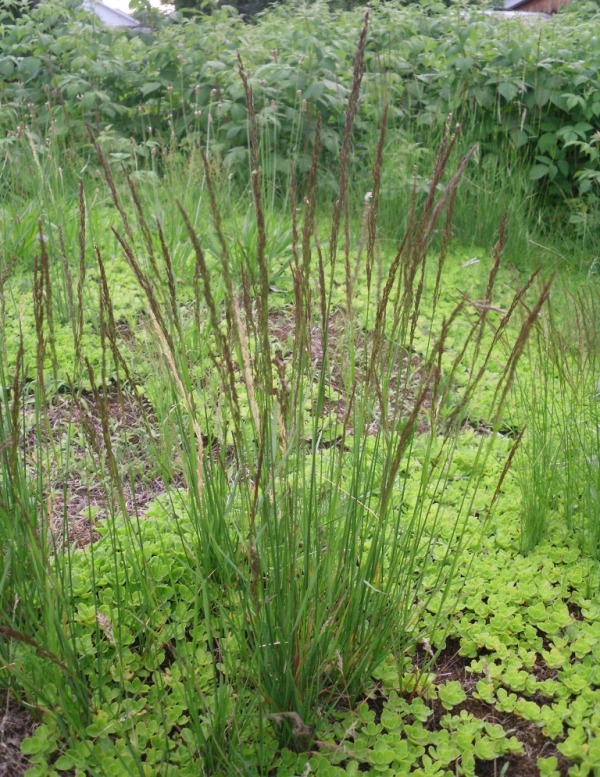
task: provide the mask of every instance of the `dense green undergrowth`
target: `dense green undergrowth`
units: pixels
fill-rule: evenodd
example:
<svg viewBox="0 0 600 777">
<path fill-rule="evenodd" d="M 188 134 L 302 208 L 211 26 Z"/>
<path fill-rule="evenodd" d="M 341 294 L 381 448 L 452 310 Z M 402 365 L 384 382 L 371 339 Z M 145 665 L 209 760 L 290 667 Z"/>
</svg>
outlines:
<svg viewBox="0 0 600 777">
<path fill-rule="evenodd" d="M 454 584 L 459 598 L 444 607 L 444 617 L 451 617 L 449 628 L 439 626 L 439 602 L 431 601 L 423 626 L 431 631 L 431 649 L 445 649 L 438 673 L 418 670 L 422 658 L 411 657 L 401 670 L 394 662 L 383 664 L 376 674 L 378 683 L 355 709 L 324 715 L 319 721 L 319 741 L 312 756 L 279 749 L 273 735 L 259 729 L 254 697 L 248 688 L 239 697 L 248 715 L 227 724 L 249 742 L 261 736 L 263 766 L 249 747 L 228 755 L 231 761 L 224 773 L 300 775 L 308 771 L 319 775 L 356 774 L 367 769 L 383 775 L 474 775 L 484 762 L 491 762 L 500 774 L 509 757 L 518 758 L 532 742 L 522 734 L 537 730 L 546 741 L 545 749 L 537 747 L 539 773 L 548 777 L 564 773 L 564 763 L 571 763 L 570 775 L 592 775 L 600 763 L 597 745 L 600 724 L 597 711 L 600 682 L 597 672 L 600 612 L 595 592 L 590 590 L 590 571 L 595 589 L 598 573 L 559 525 L 553 525 L 553 537 L 527 556 L 519 556 L 518 489 L 509 483 L 482 545 L 480 519 L 472 516 L 467 527 L 472 538 L 462 552 L 472 559 L 466 579 L 459 575 Z M 188 732 L 203 721 L 193 719 L 190 694 L 209 699 L 214 692 L 209 641 L 205 625 L 197 619 L 198 591 L 182 539 L 194 545 L 194 530 L 188 519 L 185 499 L 175 492 L 151 507 L 138 527 L 160 604 L 140 622 L 140 606 L 146 581 L 138 543 L 132 541 L 133 527 L 117 526 L 117 545 L 122 555 L 123 572 L 129 565 L 128 602 L 117 617 L 114 604 L 115 571 L 112 544 L 106 536 L 91 550 L 77 551 L 72 559 L 73 591 L 77 601 L 75 641 L 92 682 L 98 662 L 105 664 L 105 680 L 101 688 L 92 688 L 96 709 L 79 743 L 61 744 L 61 731 L 49 718 L 23 746 L 38 766 L 30 774 L 52 774 L 43 764 L 60 754 L 55 773 L 78 768 L 87 774 L 118 775 L 137 772 L 138 755 L 144 754 L 144 774 L 198 774 L 197 744 Z M 454 542 L 452 505 L 461 500 L 461 480 L 471 478 L 470 466 L 477 442 L 467 437 L 462 444 L 461 465 L 456 468 L 454 491 L 448 493 L 447 516 L 438 526 L 438 543 Z M 237 648 L 225 639 L 223 648 L 230 654 L 221 671 L 244 675 Z M 558 755 L 548 756 L 548 742 L 558 743 Z M 216 586 L 214 599 L 223 596 Z M 240 613 L 229 613 L 233 623 Z M 435 616 L 433 628 L 426 622 Z"/>
<path fill-rule="evenodd" d="M 291 165 L 300 180 L 309 170 L 317 116 L 321 118 L 322 166 L 319 185 L 334 196 L 337 184 L 336 161 L 341 146 L 344 107 L 352 80 L 352 52 L 361 11 L 335 12 L 320 4 L 274 7 L 250 25 L 229 8 L 189 19 L 157 19 L 154 32 L 138 35 L 104 30 L 93 19 L 61 1 L 44 3 L 14 24 L 4 21 L 0 42 L 0 72 L 3 76 L 0 121 L 6 187 L 31 195 L 28 182 L 48 157 L 59 158 L 63 174 L 84 172 L 94 157 L 85 125 L 90 123 L 107 156 L 147 175 L 162 173 L 169 154 L 203 148 L 230 174 L 245 181 L 249 166 L 244 90 L 237 76 L 237 52 L 251 71 L 261 138 L 261 165 L 272 192 L 288 190 Z M 598 6 L 578 3 L 544 23 L 509 22 L 480 12 L 436 4 L 401 6 L 388 3 L 373 8 L 360 110 L 355 127 L 354 145 L 356 186 L 364 193 L 370 182 L 361 173 L 370 162 L 384 105 L 389 104 L 388 162 L 394 173 L 381 193 L 396 213 L 409 198 L 413 163 L 419 156 L 422 171 L 430 167 L 449 112 L 463 124 L 464 144 L 479 142 L 478 175 L 471 194 L 465 182 L 466 214 L 479 207 L 478 221 L 485 220 L 486 202 L 503 199 L 507 208 L 515 198 L 514 219 L 535 222 L 542 204 L 552 202 L 560 207 L 552 215 L 593 246 L 598 224 L 598 137 L 600 113 L 596 36 Z M 30 169 L 32 148 L 37 160 L 29 176 L 10 172 Z"/>
<path fill-rule="evenodd" d="M 233 447 L 203 466 L 208 502 L 200 506 L 190 491 L 168 490 L 157 502 L 123 511 L 119 488 L 131 484 L 144 495 L 147 460 L 154 460 L 152 477 L 177 482 L 176 469 L 193 485 L 186 431 L 190 407 L 173 381 L 173 368 L 153 325 L 132 267 L 117 257 L 96 268 L 87 260 L 81 352 L 88 359 L 77 361 L 77 332 L 65 301 L 70 299 L 78 322 L 78 266 L 71 260 L 71 291 L 41 293 L 45 305 L 53 299 L 53 334 L 46 315 L 43 371 L 47 396 L 31 393 L 39 378 L 39 332 L 28 299 L 38 295 L 43 269 L 15 274 L 4 283 L 4 382 L 29 381 L 23 411 L 36 453 L 23 458 L 25 482 L 36 476 L 48 511 L 35 520 L 50 554 L 43 563 L 68 623 L 66 645 L 46 640 L 54 625 L 40 622 L 30 647 L 15 629 L 13 648 L 7 645 L 13 692 L 46 710 L 41 724 L 23 746 L 32 764 L 31 774 L 183 774 L 196 772 L 242 774 L 352 774 L 368 769 L 384 774 L 477 774 L 478 763 L 519 764 L 525 753 L 520 727 L 541 732 L 540 774 L 560 774 L 557 764 L 572 763 L 571 774 L 588 774 L 595 764 L 595 634 L 596 550 L 586 537 L 587 514 L 580 508 L 581 527 L 561 522 L 562 507 L 580 486 L 562 492 L 562 480 L 541 510 L 545 532 L 533 532 L 529 555 L 519 556 L 529 534 L 519 480 L 538 473 L 525 461 L 496 489 L 516 437 L 531 420 L 532 381 L 545 368 L 542 325 L 518 374 L 519 390 L 501 418 L 491 416 L 496 388 L 506 371 L 509 338 L 518 336 L 522 315 L 505 331 L 501 348 L 489 358 L 475 392 L 464 402 L 475 363 L 474 341 L 456 362 L 467 334 L 490 306 L 479 350 L 487 353 L 510 306 L 519 272 L 500 263 L 493 300 L 485 302 L 493 258 L 485 252 L 454 252 L 443 265 L 441 286 L 436 293 L 437 263 L 425 265 L 423 300 L 411 341 L 417 372 L 422 369 L 439 327 L 461 300 L 465 306 L 445 339 L 438 407 L 423 405 L 419 426 L 395 481 L 391 504 L 401 520 L 393 531 L 408 532 L 412 573 L 419 600 L 406 601 L 404 647 L 377 663 L 357 699 L 323 700 L 292 723 L 294 748 L 284 745 L 272 720 L 288 709 L 280 703 L 267 715 L 256 684 L 255 652 L 268 649 L 274 623 L 254 636 L 240 567 L 225 568 L 207 551 L 215 540 L 201 528 L 231 532 L 242 545 L 249 527 L 235 464 L 235 431 L 222 406 L 222 380 L 210 380 L 217 338 L 193 313 L 193 276 L 185 252 L 175 272 L 182 353 L 187 355 L 196 416 L 207 441 L 223 439 Z M 303 402 L 302 450 L 287 450 L 286 478 L 301 504 L 318 473 L 319 538 L 333 558 L 344 559 L 342 530 L 356 500 L 372 505 L 385 478 L 386 444 L 369 416 L 367 437 L 344 436 L 344 376 L 327 372 L 326 406 L 315 416 L 322 370 L 311 366 L 303 380 L 310 402 Z M 284 250 L 273 254 L 269 309 L 273 354 L 284 362 L 279 381 L 292 381 L 294 274 Z M 354 340 L 358 358 L 375 323 L 365 297 L 366 266 L 358 267 L 352 308 L 357 327 L 348 340 L 344 334 L 345 272 L 331 286 L 331 367 L 343 372 L 352 368 L 343 353 Z M 104 473 L 99 485 L 107 495 L 101 508 L 92 500 L 69 503 L 70 476 L 95 467 Z M 121 354 L 132 370 L 129 389 L 102 322 L 109 300 Z M 119 414 L 118 386 L 143 395 L 135 425 Z M 410 413 L 422 381 L 405 375 L 402 408 L 391 411 L 400 420 Z M 220 257 L 207 254 L 217 304 L 223 304 L 228 290 L 219 281 Z M 561 310 L 569 296 L 559 282 L 552 297 L 557 337 Z M 241 385 L 241 428 L 253 428 L 247 386 Z M 63 261 L 48 264 L 51 291 L 65 282 Z M 157 299 L 169 305 L 169 282 L 156 276 L 152 285 Z M 116 409 L 108 435 L 103 421 L 102 396 Z M 124 453 L 140 435 L 142 468 Z M 357 461 L 364 461 L 370 475 L 357 492 Z M 367 508 L 363 552 L 368 554 L 372 507 Z M 326 658 L 338 672 L 346 644 Z M 89 523 L 81 550 L 67 545 Z M 297 754 L 299 736 L 305 737 L 313 753 Z M 35 614 L 39 595 L 25 576 Z M 235 554 L 239 553 L 221 537 L 215 548 Z M 391 256 L 380 256 L 381 274 L 389 272 Z M 109 445 L 121 466 L 119 473 L 111 469 Z M 444 658 L 428 669 L 426 662 L 439 650 Z M 71 385 L 73 400 L 54 393 Z M 66 255 L 78 250 L 76 229 Z M 557 755 L 546 756 L 549 741 L 558 745 Z M 554 439 L 560 427 L 551 423 L 545 432 Z M 49 661 L 61 661 L 51 682 Z M 525 436 L 516 457 L 533 444 Z M 277 682 L 284 668 L 267 668 Z M 108 298 L 101 286 L 102 271 L 108 280 Z M 265 603 L 279 595 L 265 587 Z M 367 645 L 373 623 L 365 619 Z M 95 396 L 94 376 L 104 385 Z M 336 493 L 334 516 L 327 502 Z M 377 576 L 370 585 L 382 596 Z M 18 355 L 21 336 L 27 358 Z M 6 409 L 16 401 L 5 392 Z M 453 418 L 459 434 L 446 429 Z M 294 543 L 301 562 L 303 542 Z"/>
<path fill-rule="evenodd" d="M 534 741 L 541 775 L 570 774 L 591 775 L 599 762 L 594 743 L 597 736 L 598 570 L 592 545 L 561 519 L 570 494 L 559 486 L 550 503 L 539 508 L 547 526 L 521 556 L 527 526 L 521 520 L 524 503 L 520 488 L 522 465 L 504 480 L 491 520 L 487 511 L 517 434 L 530 421 L 531 381 L 540 369 L 535 342 L 531 347 L 531 363 L 518 372 L 521 388 L 489 456 L 481 453 L 493 435 L 488 413 L 496 379 L 492 370 L 460 417 L 461 430 L 448 455 L 443 436 L 418 433 L 395 488 L 394 502 L 406 517 L 424 497 L 428 505 L 411 568 L 421 577 L 418 608 L 410 604 L 411 648 L 378 664 L 358 703 L 322 707 L 305 733 L 313 743 L 307 755 L 284 746 L 262 712 L 249 657 L 267 644 L 257 645 L 247 622 L 245 595 L 231 579 L 205 579 L 201 571 L 207 538 L 200 539 L 198 507 L 189 491 L 170 490 L 138 513 L 122 514 L 117 499 L 103 521 L 91 504 L 76 518 L 63 514 L 65 536 L 76 521 L 93 520 L 96 541 L 80 549 L 66 547 L 55 572 L 69 591 L 69 639 L 85 689 L 87 715 L 74 729 L 55 708 L 59 688 L 49 681 L 48 657 L 36 645 L 9 652 L 15 679 L 46 712 L 42 723 L 22 747 L 32 763 L 31 776 L 73 771 L 84 774 L 196 774 L 203 763 L 206 773 L 251 774 L 355 774 L 368 769 L 382 774 L 475 775 L 484 763 L 517 769 Z M 478 263 L 467 253 L 451 255 L 444 269 L 444 291 L 437 302 L 443 318 L 467 287 L 475 301 L 484 297 L 490 259 L 482 253 Z M 151 346 L 153 336 L 140 315 L 144 307 L 114 298 L 117 320 L 131 320 L 134 334 L 126 333 L 130 357 L 159 413 L 166 377 L 155 370 L 150 381 L 140 354 Z M 355 496 L 356 451 L 342 453 L 335 526 L 320 529 L 332 555 Z M 235 470 L 231 462 L 222 470 L 218 460 L 205 471 L 214 492 L 209 509 L 219 508 L 218 493 L 227 494 L 227 521 L 241 539 L 246 511 L 228 482 Z M 329 445 L 341 428 L 333 417 L 329 431 L 320 419 L 317 457 L 321 490 L 331 487 L 339 452 Z M 372 484 L 381 483 L 386 460 L 376 434 L 361 444 L 362 455 L 372 459 Z M 415 353 L 425 352 L 435 318 L 426 304 L 415 337 Z M 515 271 L 501 267 L 495 316 L 508 306 Z M 69 418 L 61 422 L 65 469 L 74 450 L 78 424 Z M 274 311 L 285 311 L 293 297 L 289 274 L 281 273 Z M 113 450 L 144 429 L 139 425 L 112 433 Z M 59 376 L 73 373 L 72 356 L 58 347 Z M 464 379 L 455 374 L 448 415 L 460 400 Z M 314 471 L 315 462 L 304 454 L 289 469 Z M 132 277 L 119 260 L 112 261 L 114 278 Z M 447 340 L 449 365 L 462 340 Z M 424 289 L 428 301 L 436 287 L 433 271 Z M 160 432 L 173 442 L 179 434 L 163 424 Z M 160 455 L 149 439 L 143 458 Z M 440 590 L 440 579 L 449 573 L 452 584 Z M 546 432 L 556 441 L 560 428 L 553 425 Z M 104 488 L 114 491 L 115 483 L 109 475 Z M 162 399 L 166 412 L 173 413 L 169 398 Z M 199 412 L 205 432 L 209 413 Z M 53 400 L 44 412 L 53 419 Z M 41 434 L 44 420 L 32 424 Z M 556 755 L 548 755 L 549 743 L 554 743 Z M 557 289 L 554 305 L 563 305 Z M 407 517 L 408 532 L 417 526 Z"/>
</svg>

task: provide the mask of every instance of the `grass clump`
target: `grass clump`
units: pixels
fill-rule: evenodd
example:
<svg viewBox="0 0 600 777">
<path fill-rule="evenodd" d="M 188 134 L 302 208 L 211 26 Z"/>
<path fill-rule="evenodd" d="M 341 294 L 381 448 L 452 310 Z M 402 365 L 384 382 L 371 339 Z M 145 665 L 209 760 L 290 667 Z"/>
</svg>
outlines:
<svg viewBox="0 0 600 777">
<path fill-rule="evenodd" d="M 284 268 L 271 262 L 254 92 L 241 58 L 239 72 L 247 107 L 253 213 L 252 240 L 233 246 L 227 237 L 209 157 L 201 154 L 214 253 L 208 252 L 188 210 L 180 203 L 179 216 L 191 248 L 192 282 L 182 294 L 168 237 L 172 227 L 147 210 L 132 176 L 126 175 L 127 205 L 94 132 L 90 132 L 119 222 L 112 232 L 143 298 L 138 341 L 119 327 L 107 261 L 97 247 L 99 369 L 86 356 L 82 332 L 86 205 L 80 190 L 79 275 L 66 278 L 67 311 L 72 325 L 75 373 L 85 377 L 97 415 L 97 424 L 84 424 L 89 454 L 105 475 L 107 519 L 96 527 L 102 539 L 79 552 L 69 548 L 67 531 L 58 535 L 44 506 L 47 493 L 41 457 L 34 482 L 19 449 L 23 366 L 21 349 L 13 387 L 3 401 L 3 453 L 7 466 L 3 505 L 2 660 L 13 693 L 45 709 L 44 723 L 26 745 L 34 760 L 33 775 L 51 768 L 103 773 L 267 773 L 279 754 L 327 747 L 320 738 L 324 723 L 339 711 L 355 709 L 385 662 L 395 662 L 400 693 L 413 683 L 407 658 L 416 645 L 444 631 L 441 621 L 473 510 L 489 512 L 498 497 L 511 458 L 491 483 L 485 476 L 496 435 L 480 435 L 459 499 L 451 495 L 469 404 L 501 342 L 508 344 L 487 410 L 495 432 L 522 351 L 549 292 L 546 285 L 519 323 L 515 315 L 533 285 L 530 279 L 499 320 L 492 302 L 504 237 L 497 246 L 483 301 L 463 300 L 450 307 L 440 300 L 456 190 L 475 150 L 462 157 L 450 178 L 446 172 L 459 132 L 447 123 L 424 200 L 413 195 L 406 232 L 389 262 L 377 257 L 377 227 L 387 112 L 383 116 L 358 253 L 354 248 L 349 213 L 349 164 L 366 52 L 368 14 L 359 38 L 341 145 L 338 185 L 327 241 L 322 238 L 317 202 L 321 124 L 317 124 L 307 181 L 290 187 L 291 260 Z M 143 517 L 125 493 L 136 477 L 118 464 L 108 400 L 113 385 L 119 404 L 129 393 L 149 434 L 158 425 L 162 439 L 151 446 L 158 471 L 167 485 L 185 481 L 185 493 L 171 490 Z M 49 247 L 42 235 L 34 279 L 36 350 L 35 429 L 40 447 L 49 416 L 47 372 L 59 384 Z M 291 289 L 291 307 L 273 311 L 274 277 Z M 441 249 L 432 267 L 428 259 L 436 229 L 442 229 Z M 445 353 L 458 328 L 460 348 Z M 70 382 L 76 405 L 81 405 L 81 388 Z M 15 505 L 23 518 L 13 524 Z"/>
<path fill-rule="evenodd" d="M 523 501 L 523 543 L 529 551 L 550 531 L 552 517 L 560 516 L 592 558 L 597 558 L 598 548 L 597 524 L 598 464 L 598 337 L 594 324 L 597 305 L 596 291 L 592 284 L 572 290 L 567 287 L 561 289 L 561 295 L 570 311 L 569 317 L 560 316 L 553 306 L 539 324 L 531 353 L 531 370 L 518 396 L 528 422 L 521 453 L 523 460 L 518 469 Z"/>
</svg>

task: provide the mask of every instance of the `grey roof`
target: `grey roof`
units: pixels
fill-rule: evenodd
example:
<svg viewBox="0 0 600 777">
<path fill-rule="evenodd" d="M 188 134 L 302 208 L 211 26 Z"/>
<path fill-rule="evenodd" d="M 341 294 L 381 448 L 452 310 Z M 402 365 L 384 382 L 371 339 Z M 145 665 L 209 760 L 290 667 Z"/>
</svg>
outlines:
<svg viewBox="0 0 600 777">
<path fill-rule="evenodd" d="M 111 8 L 98 0 L 83 0 L 83 6 L 86 10 L 95 14 L 103 23 L 106 27 L 116 27 L 139 28 L 141 25 L 134 17 L 124 12 L 117 9 Z"/>
</svg>

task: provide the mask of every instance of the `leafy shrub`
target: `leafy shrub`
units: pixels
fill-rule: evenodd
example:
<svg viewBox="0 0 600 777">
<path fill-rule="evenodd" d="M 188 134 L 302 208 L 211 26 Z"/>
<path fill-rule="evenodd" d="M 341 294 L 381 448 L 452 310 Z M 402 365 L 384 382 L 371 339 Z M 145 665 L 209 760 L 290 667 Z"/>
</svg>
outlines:
<svg viewBox="0 0 600 777">
<path fill-rule="evenodd" d="M 185 20 L 177 15 L 159 22 L 151 35 L 105 30 L 93 18 L 77 10 L 76 0 L 50 0 L 2 30 L 0 70 L 4 82 L 0 126 L 6 136 L 0 150 L 4 158 L 13 158 L 33 143 L 40 157 L 89 146 L 84 124 L 90 124 L 112 157 L 130 166 L 157 165 L 174 150 L 209 149 L 231 173 L 248 172 L 247 126 L 243 90 L 236 76 L 236 53 L 239 49 L 250 72 L 262 141 L 263 164 L 271 169 L 271 181 L 287 180 L 291 161 L 300 175 L 308 170 L 317 115 L 322 119 L 323 161 L 333 169 L 340 146 L 344 103 L 350 83 L 354 32 L 360 22 L 358 12 L 335 12 L 320 4 L 305 6 L 277 5 L 249 26 L 229 7 Z M 389 102 L 392 124 L 409 129 L 417 143 L 427 143 L 433 126 L 440 129 L 450 111 L 463 123 L 466 134 L 478 137 L 484 154 L 503 158 L 513 148 L 527 165 L 529 184 L 550 199 L 569 200 L 574 223 L 581 228 L 581 197 L 594 212 L 599 185 L 600 56 L 596 45 L 594 4 L 577 4 L 531 32 L 531 26 L 432 3 L 406 6 L 390 3 L 375 8 L 366 61 L 365 87 L 355 142 L 356 161 L 366 161 L 384 103 Z M 324 177 L 334 189 L 335 176 Z"/>
</svg>

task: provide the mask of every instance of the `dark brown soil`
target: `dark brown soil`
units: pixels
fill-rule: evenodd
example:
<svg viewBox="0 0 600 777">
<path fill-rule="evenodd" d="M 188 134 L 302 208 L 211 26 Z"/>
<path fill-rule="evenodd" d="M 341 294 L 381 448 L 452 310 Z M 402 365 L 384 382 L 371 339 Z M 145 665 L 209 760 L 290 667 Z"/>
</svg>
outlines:
<svg viewBox="0 0 600 777">
<path fill-rule="evenodd" d="M 523 754 L 504 756 L 498 762 L 478 762 L 476 771 L 477 777 L 497 777 L 501 773 L 507 777 L 539 777 L 537 758 L 556 757 L 560 776 L 567 777 L 570 762 L 557 749 L 558 742 L 545 736 L 538 726 L 512 713 L 500 712 L 495 707 L 471 696 L 480 677 L 467 670 L 473 660 L 459 655 L 460 642 L 456 639 L 449 639 L 444 650 L 440 653 L 430 671 L 434 672 L 438 683 L 459 680 L 468 698 L 461 704 L 452 709 L 452 714 L 458 714 L 463 710 L 490 723 L 501 725 L 507 735 L 514 736 L 523 744 Z M 437 699 L 429 703 L 433 713 L 427 724 L 436 729 L 439 719 L 448 712 Z"/>
<path fill-rule="evenodd" d="M 30 766 L 28 759 L 20 752 L 20 745 L 23 740 L 32 734 L 35 728 L 35 724 L 27 712 L 21 708 L 4 692 L 0 696 L 1 701 L 0 714 L 0 777 L 21 777 Z"/>
<path fill-rule="evenodd" d="M 103 419 L 107 427 L 112 451 L 119 470 L 125 506 L 129 514 L 142 514 L 146 505 L 166 490 L 165 482 L 152 464 L 152 445 L 159 435 L 152 409 L 146 401 L 139 403 L 131 397 L 112 389 L 107 395 L 98 398 L 86 393 L 75 398 L 69 394 L 59 394 L 54 397 L 37 429 L 32 429 L 24 436 L 23 445 L 27 465 L 35 467 L 39 456 L 43 460 L 44 478 L 48 486 L 45 496 L 45 504 L 55 542 L 60 544 L 67 533 L 69 542 L 82 547 L 100 538 L 96 526 L 113 510 L 120 511 L 120 505 L 115 498 L 117 491 L 107 465 L 107 445 L 103 430 Z M 180 486 L 183 481 L 181 470 L 175 461 L 169 486 Z M 60 451 L 68 444 L 68 456 L 60 462 Z"/>
<path fill-rule="evenodd" d="M 346 424 L 346 433 L 353 433 L 353 428 L 348 422 L 348 397 L 353 396 L 353 388 L 347 384 L 348 376 L 354 372 L 355 386 L 363 386 L 367 377 L 364 373 L 364 353 L 373 346 L 370 334 L 359 329 L 356 325 L 350 331 L 345 317 L 340 310 L 330 315 L 327 334 L 328 364 L 329 371 L 328 386 L 339 393 L 337 397 L 326 399 L 322 415 L 333 417 L 341 424 Z M 381 375 L 372 375 L 372 383 L 369 388 L 374 400 L 372 418 L 366 419 L 364 433 L 375 436 L 382 424 L 393 425 L 398 419 L 410 415 L 424 383 L 423 359 L 421 355 L 396 348 L 392 354 L 384 349 L 380 356 L 383 364 L 394 363 L 391 372 L 386 375 L 386 389 L 381 384 Z M 295 325 L 292 309 L 270 313 L 270 334 L 275 343 L 276 363 L 283 364 L 292 360 Z M 319 325 L 311 327 L 307 345 L 311 362 L 317 377 L 323 365 L 323 328 Z M 420 434 L 429 429 L 428 413 L 432 402 L 432 391 L 427 391 L 421 402 L 416 428 Z M 355 363 L 351 365 L 349 357 L 354 350 Z"/>
</svg>

